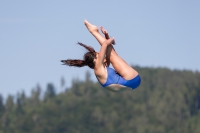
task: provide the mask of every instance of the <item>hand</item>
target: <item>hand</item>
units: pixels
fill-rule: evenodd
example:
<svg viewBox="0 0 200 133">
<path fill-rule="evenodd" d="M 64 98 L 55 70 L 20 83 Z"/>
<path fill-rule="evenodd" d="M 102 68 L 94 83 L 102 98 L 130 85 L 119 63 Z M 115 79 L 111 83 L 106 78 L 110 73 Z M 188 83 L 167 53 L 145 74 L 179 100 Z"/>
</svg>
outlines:
<svg viewBox="0 0 200 133">
<path fill-rule="evenodd" d="M 115 43 L 114 38 L 109 38 L 111 39 L 107 39 L 103 44 L 108 46 L 114 43 L 114 41 Z"/>
<path fill-rule="evenodd" d="M 109 39 L 110 38 L 107 31 L 101 26 L 100 27 L 101 31 L 105 36 L 106 39 Z"/>
<path fill-rule="evenodd" d="M 110 38 L 107 31 L 106 32 L 106 28 L 105 30 L 101 25 L 100 27 L 101 31 L 105 36 L 106 39 L 110 39 Z M 115 41 L 111 44 L 115 45 Z"/>
</svg>

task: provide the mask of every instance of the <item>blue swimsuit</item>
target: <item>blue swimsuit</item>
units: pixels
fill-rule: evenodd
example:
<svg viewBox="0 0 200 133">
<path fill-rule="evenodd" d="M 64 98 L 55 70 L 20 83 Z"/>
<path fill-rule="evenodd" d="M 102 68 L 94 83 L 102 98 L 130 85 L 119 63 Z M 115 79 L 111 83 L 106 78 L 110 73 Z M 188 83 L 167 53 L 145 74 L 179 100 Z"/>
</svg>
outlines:
<svg viewBox="0 0 200 133">
<path fill-rule="evenodd" d="M 113 69 L 109 67 L 105 67 L 107 68 L 107 71 L 108 75 L 107 80 L 105 84 L 103 84 L 99 83 L 104 87 L 106 87 L 112 84 L 119 84 L 133 89 L 137 88 L 140 84 L 141 80 L 139 75 L 138 75 L 134 78 L 130 80 L 126 80 Z"/>
</svg>

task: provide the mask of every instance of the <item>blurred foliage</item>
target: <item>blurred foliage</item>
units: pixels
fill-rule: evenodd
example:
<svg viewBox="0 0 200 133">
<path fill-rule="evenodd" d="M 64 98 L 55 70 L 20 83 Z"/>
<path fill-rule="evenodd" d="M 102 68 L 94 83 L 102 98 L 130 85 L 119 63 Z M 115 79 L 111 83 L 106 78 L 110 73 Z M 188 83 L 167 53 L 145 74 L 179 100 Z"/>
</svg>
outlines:
<svg viewBox="0 0 200 133">
<path fill-rule="evenodd" d="M 57 94 L 55 86 L 51 83 L 47 84 L 46 91 L 42 97 L 40 85 L 38 85 L 32 90 L 31 94 L 28 98 L 23 91 L 15 96 L 9 95 L 5 100 L 0 94 L 0 133 L 52 133 L 134 133 L 200 133 L 200 73 L 186 70 L 172 70 L 165 68 L 145 68 L 134 66 L 135 69 L 140 73 L 142 80 L 141 84 L 138 89 L 125 91 L 117 93 L 111 92 L 101 87 L 99 83 L 91 81 L 89 72 L 86 73 L 85 81 L 74 79 L 70 88 L 65 88 L 64 92 Z M 64 78 L 61 78 L 61 88 L 63 88 L 65 84 Z"/>
</svg>

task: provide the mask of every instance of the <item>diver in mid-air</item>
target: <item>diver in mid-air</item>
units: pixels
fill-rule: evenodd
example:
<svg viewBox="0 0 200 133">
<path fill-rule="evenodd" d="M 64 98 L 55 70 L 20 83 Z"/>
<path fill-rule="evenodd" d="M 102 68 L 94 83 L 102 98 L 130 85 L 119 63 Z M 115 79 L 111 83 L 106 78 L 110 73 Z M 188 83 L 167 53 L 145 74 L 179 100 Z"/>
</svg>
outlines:
<svg viewBox="0 0 200 133">
<path fill-rule="evenodd" d="M 101 26 L 100 27 L 101 31 L 105 36 L 104 38 L 99 32 L 98 27 L 90 23 L 86 20 L 84 20 L 84 23 L 88 30 L 97 40 L 100 44 L 101 48 L 99 52 L 96 52 L 93 48 L 82 43 L 78 42 L 79 45 L 82 46 L 88 50 L 89 52 L 85 53 L 83 60 L 73 59 L 62 60 L 60 61 L 64 63 L 64 65 L 80 67 L 87 66 L 94 70 L 94 73 L 100 84 L 107 89 L 111 91 L 120 91 L 125 90 L 128 88 L 134 89 L 138 87 L 140 84 L 141 80 L 139 75 L 137 71 L 135 70 L 130 66 L 118 55 L 113 47 L 115 43 L 115 42 L 114 38 L 110 38 L 107 31 Z M 111 63 L 114 69 L 113 69 L 109 67 L 110 63 Z"/>
</svg>

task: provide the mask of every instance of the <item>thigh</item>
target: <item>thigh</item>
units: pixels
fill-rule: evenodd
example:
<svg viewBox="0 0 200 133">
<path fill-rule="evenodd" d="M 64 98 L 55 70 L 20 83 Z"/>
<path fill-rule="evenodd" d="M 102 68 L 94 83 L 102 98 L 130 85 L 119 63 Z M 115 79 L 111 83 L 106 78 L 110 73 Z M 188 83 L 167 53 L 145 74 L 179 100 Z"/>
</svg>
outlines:
<svg viewBox="0 0 200 133">
<path fill-rule="evenodd" d="M 125 79 L 127 80 L 131 80 L 132 79 L 138 75 L 138 72 L 135 70 L 129 65 L 120 57 L 116 54 L 115 53 L 111 53 L 110 57 L 110 61 L 115 70 Z"/>
</svg>

